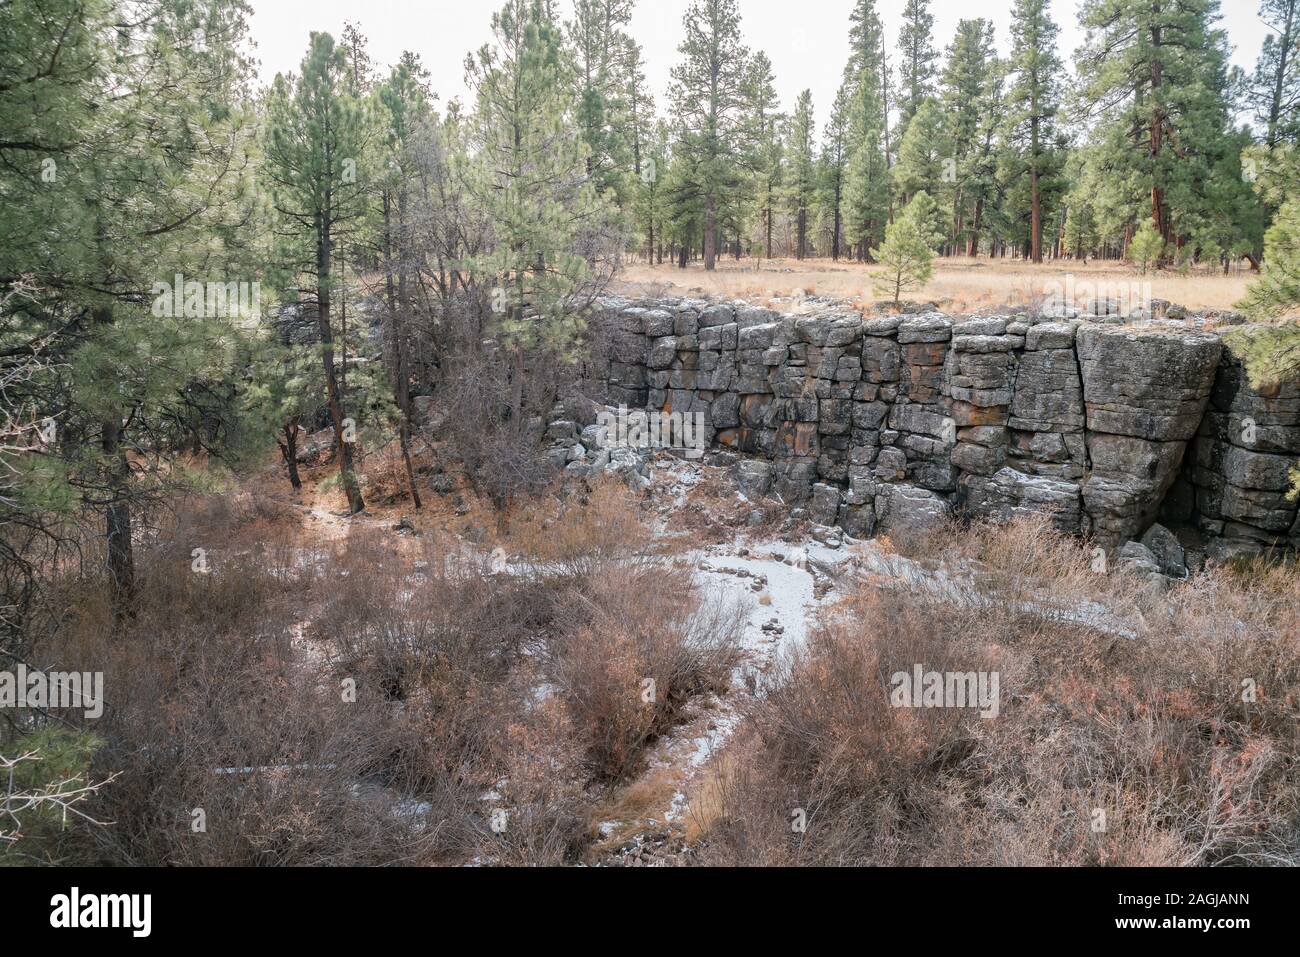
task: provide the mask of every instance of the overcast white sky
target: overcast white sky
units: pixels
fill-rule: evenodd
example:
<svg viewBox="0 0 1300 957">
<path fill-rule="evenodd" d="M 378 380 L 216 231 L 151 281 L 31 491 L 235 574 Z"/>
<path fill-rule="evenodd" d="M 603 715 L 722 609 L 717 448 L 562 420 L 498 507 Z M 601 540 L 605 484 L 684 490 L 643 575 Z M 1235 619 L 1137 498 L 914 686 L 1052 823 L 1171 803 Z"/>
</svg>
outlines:
<svg viewBox="0 0 1300 957">
<path fill-rule="evenodd" d="M 255 12 L 251 25 L 264 82 L 280 71 L 297 70 L 312 30 L 326 30 L 338 35 L 345 20 L 356 21 L 369 39 L 372 56 L 387 67 L 408 47 L 421 55 L 441 100 L 465 96 L 463 70 L 464 56 L 490 39 L 490 14 L 501 6 L 501 0 L 249 0 Z M 787 110 L 803 88 L 811 89 L 819 127 L 824 121 L 840 81 L 847 54 L 848 17 L 854 0 L 740 0 L 744 40 L 751 48 L 765 51 L 773 63 L 778 89 Z M 632 33 L 643 46 L 647 69 L 661 111 L 683 33 L 681 22 L 690 0 L 639 0 L 632 23 Z M 1008 54 L 1011 0 L 980 3 L 970 0 L 932 0 L 931 11 L 935 19 L 934 45 L 942 55 L 961 17 L 985 17 L 994 20 L 1000 52 Z M 1226 0 L 1222 22 L 1234 47 L 1233 63 L 1252 71 L 1266 30 L 1256 17 L 1257 0 Z M 1061 26 L 1060 49 L 1067 62 L 1084 37 L 1076 19 L 1081 0 L 1052 0 L 1053 19 Z M 905 0 L 878 0 L 888 37 L 895 46 Z M 569 8 L 569 0 L 561 0 L 561 9 Z"/>
</svg>

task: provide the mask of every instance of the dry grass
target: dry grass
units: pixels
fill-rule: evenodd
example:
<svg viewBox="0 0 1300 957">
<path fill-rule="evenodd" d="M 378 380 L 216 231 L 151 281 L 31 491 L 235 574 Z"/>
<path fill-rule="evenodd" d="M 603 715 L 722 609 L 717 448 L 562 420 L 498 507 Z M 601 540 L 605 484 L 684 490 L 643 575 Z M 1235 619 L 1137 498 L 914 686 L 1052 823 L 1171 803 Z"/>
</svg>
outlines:
<svg viewBox="0 0 1300 957">
<path fill-rule="evenodd" d="M 642 831 L 650 820 L 658 822 L 681 785 L 681 770 L 670 767 L 661 767 L 653 770 L 623 785 L 611 788 L 608 799 L 598 805 L 590 817 L 593 829 L 608 821 L 613 825 L 589 850 L 587 860 L 594 861 Z"/>
<path fill-rule="evenodd" d="M 663 811 L 686 776 L 678 766 L 643 771 L 651 745 L 725 689 L 739 656 L 740 610 L 699 594 L 688 570 L 657 550 L 641 497 L 613 480 L 574 494 L 516 503 L 508 522 L 483 521 L 476 546 L 422 519 L 423 535 L 399 537 L 375 517 L 314 523 L 289 491 L 267 497 L 256 487 L 186 500 L 160 517 L 138 548 L 141 606 L 126 635 L 114 635 L 95 554 L 51 580 L 25 645 L 36 662 L 105 671 L 107 707 L 89 774 L 106 783 L 84 808 L 107 827 L 74 822 L 31 856 L 72 863 L 181 865 L 462 863 L 547 864 L 593 862 Z M 822 622 L 783 680 L 750 706 L 728 751 L 694 776 L 685 831 L 704 864 L 1153 864 L 1296 863 L 1300 858 L 1300 727 L 1300 579 L 1295 566 L 1250 561 L 1223 567 L 1162 592 L 1140 579 L 1093 572 L 1088 550 L 1038 519 L 949 530 L 905 544 L 927 569 L 945 563 L 961 589 L 863 581 Z M 936 671 L 997 671 L 1001 712 L 990 721 L 967 709 L 900 709 L 889 706 L 890 675 L 918 663 Z M 191 572 L 192 548 L 207 549 L 211 573 Z M 511 574 L 501 573 L 490 552 L 498 544 L 513 557 Z M 794 810 L 807 812 L 806 832 L 790 829 Z M 207 830 L 192 830 L 194 810 L 203 809 Z M 696 504 L 719 508 L 706 488 Z M 601 839 L 599 823 L 624 822 Z M 355 701 L 339 693 L 355 681 Z"/>
<path fill-rule="evenodd" d="M 937 259 L 934 276 L 922 289 L 911 292 L 910 299 L 936 301 L 954 313 L 1007 304 L 1029 304 L 1041 297 L 1048 282 L 1064 282 L 1065 274 L 1072 273 L 1078 282 L 1128 284 L 1151 282 L 1151 295 L 1195 309 L 1227 309 L 1240 300 L 1253 276 L 1244 270 L 1225 276 L 1215 270 L 1183 274 L 1164 271 L 1140 275 L 1136 269 L 1121 264 L 1062 261 L 1037 266 L 1022 261 L 956 258 Z M 619 275 L 615 288 L 622 292 L 643 295 L 701 294 L 763 303 L 775 297 L 788 297 L 798 292 L 851 300 L 864 307 L 878 300 L 872 289 L 873 267 L 857 263 L 835 263 L 827 259 L 793 260 L 764 260 L 760 269 L 752 261 L 723 259 L 714 273 L 706 273 L 698 263 L 683 270 L 670 266 L 629 265 Z"/>
<path fill-rule="evenodd" d="M 997 529 L 977 528 L 949 543 L 960 559 L 985 565 L 981 603 L 922 589 L 864 585 L 816 632 L 782 684 L 755 706 L 733 752 L 732 772 L 714 778 L 702 830 L 705 862 L 742 864 L 1181 865 L 1297 862 L 1300 858 L 1300 789 L 1296 777 L 1300 732 L 1294 720 L 1294 689 L 1300 681 L 1300 584 L 1293 569 L 1220 570 L 1158 594 L 1119 574 L 1086 576 L 1086 553 L 1042 523 L 1030 522 Z M 986 671 L 1000 674 L 1000 713 L 987 720 L 971 708 L 891 708 L 891 676 L 918 663 L 933 671 Z M 1086 597 L 1112 612 L 1073 622 L 1059 615 L 1061 608 Z M 796 808 L 807 812 L 806 832 L 790 827 Z M 1256 700 L 1242 700 L 1247 678 L 1259 689 Z M 1006 591 L 1029 568 L 1034 576 L 1019 590 Z M 1133 635 L 1116 634 L 1110 623 L 1133 624 Z"/>
</svg>

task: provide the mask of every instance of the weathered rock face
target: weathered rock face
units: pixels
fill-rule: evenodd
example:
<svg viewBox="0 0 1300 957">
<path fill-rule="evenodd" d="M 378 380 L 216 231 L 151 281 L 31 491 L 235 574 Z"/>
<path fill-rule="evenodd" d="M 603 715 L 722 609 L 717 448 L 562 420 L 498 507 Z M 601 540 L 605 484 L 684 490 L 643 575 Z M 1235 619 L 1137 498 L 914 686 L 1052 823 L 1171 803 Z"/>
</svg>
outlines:
<svg viewBox="0 0 1300 957">
<path fill-rule="evenodd" d="M 738 303 L 684 299 L 641 302 L 609 300 L 596 320 L 612 345 L 592 369 L 592 389 L 606 402 L 703 415 L 710 443 L 760 457 L 769 467 L 738 466 L 739 483 L 748 495 L 771 494 L 855 535 L 926 528 L 953 508 L 975 516 L 1008 517 L 1031 511 L 1049 511 L 1060 527 L 1110 545 L 1141 536 L 1160 516 L 1171 524 L 1197 523 L 1206 534 L 1229 541 L 1222 551 L 1296 542 L 1296 503 L 1285 500 L 1289 471 L 1300 454 L 1300 386 L 1264 392 L 1252 389 L 1217 335 L 1173 320 L 1045 319 L 1008 316 L 951 317 L 935 312 L 867 318 L 829 302 L 823 313 L 793 316 Z"/>
<path fill-rule="evenodd" d="M 1199 424 L 1180 483 L 1165 508 L 1172 521 L 1193 519 L 1212 540 L 1211 552 L 1226 555 L 1285 545 L 1293 549 L 1300 547 L 1297 501 L 1288 500 L 1289 474 L 1300 456 L 1300 385 L 1293 383 L 1256 389 L 1251 387 L 1239 358 L 1228 346 L 1218 367 L 1207 412 Z"/>
</svg>

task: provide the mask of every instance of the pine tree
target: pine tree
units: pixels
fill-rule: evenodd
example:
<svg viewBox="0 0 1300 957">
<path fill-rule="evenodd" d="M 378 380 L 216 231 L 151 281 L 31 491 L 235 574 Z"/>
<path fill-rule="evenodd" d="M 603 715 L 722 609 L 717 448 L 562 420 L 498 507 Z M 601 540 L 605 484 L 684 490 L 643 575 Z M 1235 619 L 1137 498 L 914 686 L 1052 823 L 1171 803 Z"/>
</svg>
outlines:
<svg viewBox="0 0 1300 957">
<path fill-rule="evenodd" d="M 1014 79 L 1008 95 L 1011 106 L 1010 137 L 1020 166 L 1028 176 L 1030 195 L 1030 259 L 1037 264 L 1042 262 L 1042 233 L 1044 180 L 1058 173 L 1062 155 L 1057 149 L 1056 119 L 1060 104 L 1059 77 L 1063 68 L 1056 52 L 1057 27 L 1048 14 L 1049 0 L 1017 0 L 1013 13 L 1011 71 Z"/>
<path fill-rule="evenodd" d="M 1230 331 L 1227 339 L 1242 358 L 1253 385 L 1257 387 L 1300 380 L 1300 199 L 1293 197 L 1283 203 L 1264 240 L 1264 264 L 1259 279 L 1249 287 L 1246 297 L 1238 304 L 1258 325 Z M 1292 497 L 1300 496 L 1300 465 L 1291 471 Z"/>
<path fill-rule="evenodd" d="M 1300 0 L 1260 0 L 1259 17 L 1273 32 L 1265 35 L 1248 96 L 1254 110 L 1256 120 L 1265 131 L 1264 144 L 1271 149 L 1282 141 L 1296 142 L 1300 137 Z"/>
<path fill-rule="evenodd" d="M 754 169 L 754 200 L 762 233 L 762 249 L 768 257 L 773 256 L 773 238 L 774 216 L 781 191 L 784 154 L 781 130 L 785 118 L 781 115 L 770 60 L 760 51 L 755 53 L 746 78 L 746 113 L 749 125 L 749 149 L 751 154 L 747 163 Z"/>
<path fill-rule="evenodd" d="M 624 48 L 623 65 L 626 75 L 622 90 L 622 99 L 619 104 L 622 135 L 626 142 L 623 152 L 627 154 L 625 160 L 634 179 L 640 176 L 642 159 L 653 136 L 653 129 L 656 122 L 654 97 L 647 82 L 641 47 L 629 37 L 625 36 L 620 39 Z"/>
<path fill-rule="evenodd" d="M 250 384 L 243 394 L 247 414 L 260 430 L 272 435 L 280 452 L 291 487 L 297 491 L 302 485 L 298 467 L 299 440 L 310 417 L 324 404 L 319 369 L 314 357 L 298 348 L 270 341 L 257 344 L 248 364 L 251 370 Z"/>
<path fill-rule="evenodd" d="M 917 193 L 896 219 L 887 227 L 885 240 L 880 246 L 871 250 L 872 258 L 885 267 L 876 277 L 874 283 L 877 294 L 891 296 L 893 304 L 898 304 L 903 290 L 923 286 L 933 273 L 934 245 L 940 237 L 932 225 L 936 206 L 930 196 L 923 191 Z"/>
<path fill-rule="evenodd" d="M 344 84 L 349 94 L 357 100 L 362 99 L 375 85 L 376 79 L 374 62 L 368 51 L 368 40 L 355 22 L 345 21 L 337 46 L 341 53 L 344 64 Z"/>
<path fill-rule="evenodd" d="M 738 165 L 746 146 L 745 83 L 749 54 L 741 40 L 737 0 L 693 0 L 683 19 L 686 37 L 678 48 L 683 60 L 673 68 L 671 95 L 676 136 L 675 156 L 681 178 L 676 191 L 679 206 L 696 199 L 701 204 L 704 269 L 714 271 L 718 250 L 719 219 L 724 207 L 733 206 L 743 182 Z"/>
<path fill-rule="evenodd" d="M 654 100 L 645 77 L 640 47 L 628 37 L 627 44 L 626 128 L 631 152 L 632 200 L 634 219 L 645 236 L 648 262 L 653 265 L 657 238 L 661 245 L 663 235 L 659 234 L 662 218 L 662 192 L 659 186 L 659 177 L 667 162 L 667 132 L 661 120 L 656 119 Z"/>
<path fill-rule="evenodd" d="M 416 483 L 410 453 L 412 418 L 407 333 L 411 274 L 418 262 L 410 217 L 409 183 L 416 177 L 415 145 L 418 128 L 430 119 L 431 111 L 420 83 L 418 58 L 408 57 L 398 64 L 376 91 L 376 113 L 384 130 L 381 167 L 384 171 L 380 187 L 382 218 L 381 241 L 387 305 L 387 336 L 389 374 L 393 389 L 393 402 L 399 414 L 399 443 L 413 506 L 418 509 L 422 504 Z"/>
<path fill-rule="evenodd" d="M 153 308 L 163 286 L 170 288 L 179 272 L 188 290 L 249 275 L 253 258 L 247 244 L 253 199 L 248 178 L 252 119 L 246 104 L 252 65 L 244 50 L 246 8 L 235 0 L 163 0 L 141 4 L 24 1 L 7 4 L 0 51 L 0 316 L 0 374 L 13 362 L 41 356 L 34 375 L 8 384 L 6 398 L 57 424 L 57 436 L 24 472 L 47 487 L 20 489 L 0 511 L 16 505 L 25 528 L 55 530 L 45 515 L 55 500 L 70 509 L 76 501 L 103 521 L 111 602 L 119 625 L 131 618 L 135 599 L 134 508 L 185 479 L 164 460 L 179 447 L 207 446 L 220 455 L 230 408 L 228 382 L 241 320 L 253 318 L 199 294 L 190 297 L 191 315 L 168 313 L 171 297 Z"/>
<path fill-rule="evenodd" d="M 892 171 L 894 186 L 903 201 L 907 202 L 918 192 L 925 191 L 932 197 L 937 196 L 955 176 L 955 165 L 952 161 L 952 149 L 941 109 L 933 98 L 925 98 L 919 107 L 900 144 L 898 161 Z"/>
<path fill-rule="evenodd" d="M 522 434 L 525 354 L 534 350 L 564 357 L 573 356 L 585 323 L 583 315 L 596 261 L 579 253 L 588 236 L 595 236 L 609 219 L 609 210 L 587 172 L 589 153 L 578 123 L 572 85 L 568 81 L 558 26 L 541 0 L 509 0 L 492 21 L 494 45 L 483 47 L 467 65 L 467 76 L 477 97 L 471 127 L 471 156 L 463 163 L 462 182 L 485 216 L 494 239 L 493 247 L 473 257 L 469 267 L 478 282 L 489 288 L 497 334 L 513 356 L 512 393 L 508 400 L 513 426 Z"/>
<path fill-rule="evenodd" d="M 647 258 L 649 263 L 662 262 L 663 245 L 666 240 L 665 229 L 667 210 L 665 175 L 668 169 L 669 155 L 668 145 L 669 133 L 665 122 L 659 119 L 650 129 L 638 152 L 637 179 L 634 207 L 637 221 L 646 239 Z"/>
<path fill-rule="evenodd" d="M 795 111 L 788 125 L 786 139 L 788 172 L 786 188 L 787 203 L 796 225 L 796 259 L 803 260 L 807 254 L 809 217 L 815 194 L 815 161 L 813 139 L 815 127 L 811 94 L 811 90 L 804 90 L 798 97 Z"/>
<path fill-rule="evenodd" d="M 277 75 L 268 98 L 263 170 L 277 218 L 275 229 L 279 242 L 280 285 L 286 290 L 296 289 L 301 276 L 310 284 L 316 314 L 322 364 L 340 479 L 352 514 L 365 508 L 354 466 L 355 422 L 347 422 L 344 391 L 335 365 L 333 313 L 335 251 L 368 210 L 367 177 L 378 173 L 362 160 L 368 149 L 364 105 L 348 92 L 351 75 L 347 59 L 328 33 L 313 33 L 298 77 Z"/>
<path fill-rule="evenodd" d="M 1239 145 L 1230 121 L 1227 35 L 1213 25 L 1218 16 L 1217 0 L 1183 0 L 1175 5 L 1157 0 L 1086 0 L 1081 14 L 1089 39 L 1076 56 L 1083 100 L 1100 123 L 1096 133 L 1097 149 L 1089 154 L 1106 172 L 1097 181 L 1110 196 L 1099 199 L 1101 205 L 1128 212 L 1126 229 L 1133 230 L 1138 220 L 1151 218 L 1160 237 L 1172 250 L 1182 247 L 1204 223 L 1215 223 L 1220 245 L 1230 245 L 1248 225 L 1255 207 L 1239 166 Z"/>
<path fill-rule="evenodd" d="M 577 120 L 589 152 L 588 170 L 602 191 L 611 191 L 622 201 L 628 187 L 627 171 L 632 162 L 630 141 L 635 131 L 629 128 L 628 120 L 630 85 L 645 79 L 635 75 L 639 67 L 639 51 L 627 33 L 635 0 L 575 0 L 573 19 L 566 24 L 566 32 L 573 51 L 577 93 Z"/>
<path fill-rule="evenodd" d="M 1141 272 L 1145 274 L 1149 266 L 1159 261 L 1162 255 L 1164 247 L 1164 241 L 1161 236 L 1157 225 L 1153 219 L 1148 219 L 1143 221 L 1135 233 L 1129 246 L 1128 255 L 1129 259 L 1138 264 Z"/>
<path fill-rule="evenodd" d="M 1300 318 L 1300 197 L 1293 196 L 1282 204 L 1274 221 L 1266 233 L 1264 263 L 1259 279 L 1249 287 L 1246 297 L 1239 305 L 1253 319 L 1259 322 L 1287 321 L 1293 323 Z M 1294 361 L 1294 373 L 1300 376 L 1300 358 Z M 1287 362 L 1274 363 L 1285 368 Z"/>
<path fill-rule="evenodd" d="M 844 86 L 848 108 L 847 139 L 843 211 L 846 240 L 858 249 L 858 259 L 865 260 L 871 246 L 879 237 L 888 218 L 890 202 L 889 164 L 885 148 L 888 119 L 882 94 L 883 31 L 873 0 L 857 0 L 850 17 L 850 56 L 845 68 Z"/>
<path fill-rule="evenodd" d="M 898 137 L 905 135 L 907 125 L 919 109 L 923 101 L 932 94 L 938 54 L 931 43 L 935 18 L 930 14 L 928 0 L 907 0 L 902 16 L 903 23 L 899 36 L 899 78 L 900 90 L 899 103 L 900 117 Z"/>
<path fill-rule="evenodd" d="M 993 28 L 991 22 L 981 19 L 959 21 L 956 37 L 949 48 L 941 84 L 941 96 L 950 154 L 944 180 L 949 185 L 945 195 L 951 202 L 951 221 L 949 237 L 954 247 L 964 243 L 968 254 L 975 254 L 981 223 L 982 206 L 990 187 L 991 126 L 989 120 L 994 110 L 1000 107 L 997 85 L 999 69 L 993 44 Z"/>
<path fill-rule="evenodd" d="M 829 209 L 831 220 L 830 244 L 832 259 L 838 261 L 843 242 L 842 213 L 848 146 L 848 114 L 847 91 L 842 86 L 838 93 L 824 133 L 824 141 L 821 153 L 823 206 Z"/>
</svg>

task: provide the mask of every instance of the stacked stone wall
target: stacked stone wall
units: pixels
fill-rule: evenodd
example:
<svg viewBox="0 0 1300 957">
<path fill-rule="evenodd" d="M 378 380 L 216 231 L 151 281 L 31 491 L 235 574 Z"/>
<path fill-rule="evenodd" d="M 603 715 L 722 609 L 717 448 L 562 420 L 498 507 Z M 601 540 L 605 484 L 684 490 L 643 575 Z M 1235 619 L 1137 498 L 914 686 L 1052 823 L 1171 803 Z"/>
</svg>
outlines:
<svg viewBox="0 0 1300 957">
<path fill-rule="evenodd" d="M 792 507 L 807 508 L 815 521 L 861 536 L 927 525 L 951 511 L 1003 519 L 1026 511 L 1048 511 L 1062 528 L 1111 546 L 1138 537 L 1158 520 L 1198 530 L 1222 553 L 1300 545 L 1296 502 L 1287 500 L 1288 472 L 1300 454 L 1300 386 L 1253 389 L 1236 358 L 1217 333 L 1177 320 L 1127 321 L 1115 316 L 1062 319 L 1019 315 L 952 317 L 936 312 L 872 317 L 832 304 L 800 315 L 738 303 L 667 299 L 605 302 L 594 320 L 608 345 L 591 371 L 591 389 L 607 404 L 703 415 L 710 444 L 753 456 L 737 468 L 749 494 L 775 494 Z"/>
</svg>

